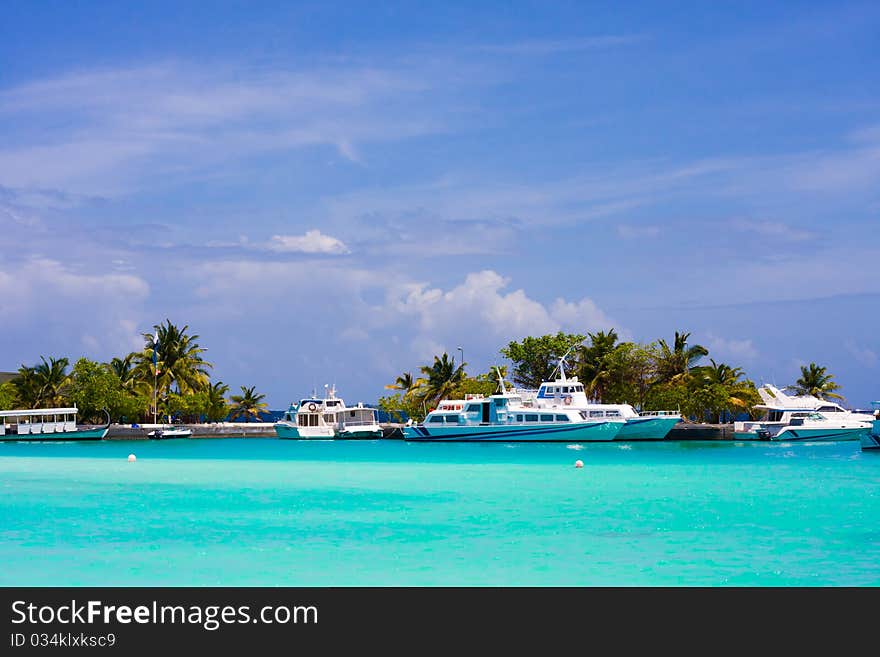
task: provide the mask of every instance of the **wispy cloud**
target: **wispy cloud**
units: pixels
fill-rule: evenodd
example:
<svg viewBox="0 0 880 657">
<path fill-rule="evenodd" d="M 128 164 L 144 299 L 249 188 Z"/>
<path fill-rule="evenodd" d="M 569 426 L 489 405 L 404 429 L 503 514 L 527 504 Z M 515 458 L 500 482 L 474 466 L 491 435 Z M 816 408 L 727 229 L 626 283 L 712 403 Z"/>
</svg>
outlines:
<svg viewBox="0 0 880 657">
<path fill-rule="evenodd" d="M 0 185 L 16 188 L 59 190 L 70 193 L 108 195 L 139 188 L 162 175 L 190 175 L 200 168 L 238 161 L 262 152 L 276 152 L 322 145 L 331 146 L 346 161 L 361 162 L 357 144 L 402 139 L 446 130 L 443 105 L 434 98 L 444 84 L 439 78 L 424 79 L 413 69 L 359 65 L 318 67 L 302 70 L 197 66 L 176 61 L 155 66 L 75 73 L 0 91 L 0 118 L 14 119 L 20 128 L 0 149 Z M 51 118 L 63 114 L 63 123 Z"/>
<path fill-rule="evenodd" d="M 788 225 L 781 222 L 769 221 L 761 221 L 741 219 L 736 219 L 731 222 L 731 228 L 740 231 L 755 233 L 762 236 L 773 238 L 777 240 L 798 242 L 812 239 L 816 237 L 815 233 Z"/>
<path fill-rule="evenodd" d="M 656 237 L 660 234 L 661 228 L 658 226 L 647 225 L 641 226 L 621 224 L 617 226 L 617 232 L 620 237 L 624 239 L 646 239 Z"/>
<path fill-rule="evenodd" d="M 303 235 L 273 235 L 267 248 L 275 252 L 288 253 L 323 254 L 339 255 L 351 253 L 349 249 L 341 240 L 334 237 L 322 234 L 318 229 L 308 231 Z"/>
<path fill-rule="evenodd" d="M 631 45 L 644 39 L 641 35 L 623 34 L 625 35 L 599 35 L 586 37 L 566 39 L 534 39 L 508 43 L 484 44 L 475 47 L 476 50 L 495 54 L 518 55 L 552 55 L 561 53 L 608 48 Z"/>
</svg>

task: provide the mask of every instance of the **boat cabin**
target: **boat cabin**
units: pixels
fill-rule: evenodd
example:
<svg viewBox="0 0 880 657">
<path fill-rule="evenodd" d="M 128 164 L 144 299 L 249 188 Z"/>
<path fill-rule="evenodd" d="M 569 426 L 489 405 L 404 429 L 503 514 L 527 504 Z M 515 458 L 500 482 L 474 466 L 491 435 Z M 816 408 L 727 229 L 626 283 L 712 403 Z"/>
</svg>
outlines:
<svg viewBox="0 0 880 657">
<path fill-rule="evenodd" d="M 54 434 L 77 431 L 76 422 L 77 407 L 70 408 L 59 408 L 0 411 L 0 435 L 20 435 L 18 436 L 45 434 Z"/>
</svg>

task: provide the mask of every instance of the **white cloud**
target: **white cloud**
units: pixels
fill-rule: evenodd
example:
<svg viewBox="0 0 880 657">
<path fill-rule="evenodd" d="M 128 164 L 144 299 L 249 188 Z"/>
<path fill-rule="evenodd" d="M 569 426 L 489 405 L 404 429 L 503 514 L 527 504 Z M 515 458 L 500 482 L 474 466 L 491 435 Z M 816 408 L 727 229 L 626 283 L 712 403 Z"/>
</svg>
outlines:
<svg viewBox="0 0 880 657">
<path fill-rule="evenodd" d="M 318 229 L 308 231 L 303 235 L 299 236 L 293 235 L 274 235 L 271 239 L 268 248 L 273 251 L 285 253 L 330 254 L 338 255 L 351 253 L 349 248 L 340 240 L 331 236 L 322 234 Z"/>
<path fill-rule="evenodd" d="M 562 53 L 630 45 L 641 40 L 639 35 L 597 35 L 596 36 L 568 39 L 535 39 L 503 44 L 486 44 L 475 47 L 476 49 L 484 52 L 508 55 L 550 55 Z"/>
<path fill-rule="evenodd" d="M 644 239 L 656 237 L 660 234 L 661 229 L 657 226 L 643 226 L 617 225 L 617 232 L 620 237 L 624 239 Z"/>
<path fill-rule="evenodd" d="M 777 241 L 780 240 L 796 242 L 809 240 L 817 237 L 814 233 L 779 222 L 769 221 L 760 221 L 740 219 L 736 219 L 731 222 L 731 227 L 737 230 L 748 232 L 752 232 L 765 237 L 770 237 Z"/>
<path fill-rule="evenodd" d="M 847 340 L 844 345 L 847 351 L 862 364 L 868 367 L 873 367 L 877 365 L 878 361 L 878 356 L 875 351 L 868 347 L 857 344 L 854 340 Z"/>
<path fill-rule="evenodd" d="M 758 357 L 758 351 L 753 344 L 752 339 L 730 339 L 709 333 L 706 345 L 709 351 L 709 357 L 714 358 L 718 362 L 724 361 L 735 367 L 740 366 L 744 362 L 750 363 L 756 361 Z"/>
<path fill-rule="evenodd" d="M 16 363 L 35 358 L 41 353 L 63 354 L 75 357 L 84 351 L 93 357 L 104 358 L 130 351 L 140 344 L 138 327 L 150 289 L 146 281 L 134 275 L 122 273 L 90 273 L 71 268 L 57 261 L 45 258 L 33 258 L 24 262 L 8 264 L 0 269 L 0 313 L 4 318 L 4 339 L 0 341 L 0 361 Z M 34 336 L 40 336 L 37 353 L 28 353 L 34 348 Z"/>
<path fill-rule="evenodd" d="M 420 334 L 452 350 L 463 341 L 479 344 L 485 349 L 495 351 L 511 340 L 517 340 L 528 335 L 540 335 L 562 331 L 581 332 L 611 328 L 614 323 L 588 298 L 575 302 L 558 299 L 547 305 L 529 297 L 523 289 L 505 291 L 510 281 L 491 269 L 468 274 L 463 283 L 446 291 L 421 284 L 411 284 L 392 292 L 389 303 L 390 310 L 404 317 L 410 317 L 416 321 Z"/>
<path fill-rule="evenodd" d="M 78 72 L 0 90 L 0 117 L 13 119 L 20 127 L 13 145 L 0 147 L 0 184 L 24 190 L 53 189 L 77 194 L 111 196 L 153 185 L 164 176 L 178 183 L 182 175 L 194 176 L 258 154 L 326 145 L 350 162 L 362 162 L 358 144 L 397 140 L 446 130 L 443 103 L 437 100 L 456 80 L 438 73 L 429 77 L 414 66 L 389 65 L 383 68 L 348 61 L 309 68 L 202 66 L 173 61 L 154 66 Z"/>
</svg>

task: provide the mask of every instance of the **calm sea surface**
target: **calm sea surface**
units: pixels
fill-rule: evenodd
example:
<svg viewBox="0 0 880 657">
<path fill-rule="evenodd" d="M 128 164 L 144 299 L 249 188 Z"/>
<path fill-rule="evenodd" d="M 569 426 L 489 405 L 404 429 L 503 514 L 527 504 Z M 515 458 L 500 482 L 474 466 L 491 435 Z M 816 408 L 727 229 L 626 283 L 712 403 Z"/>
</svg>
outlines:
<svg viewBox="0 0 880 657">
<path fill-rule="evenodd" d="M 572 445 L 536 444 L 416 444 L 399 441 L 313 442 L 266 439 L 201 439 L 157 442 L 0 443 L 0 585 L 270 585 L 313 586 L 384 585 L 718 585 L 880 585 L 880 454 L 862 453 L 858 441 L 820 444 L 680 442 Z"/>
</svg>

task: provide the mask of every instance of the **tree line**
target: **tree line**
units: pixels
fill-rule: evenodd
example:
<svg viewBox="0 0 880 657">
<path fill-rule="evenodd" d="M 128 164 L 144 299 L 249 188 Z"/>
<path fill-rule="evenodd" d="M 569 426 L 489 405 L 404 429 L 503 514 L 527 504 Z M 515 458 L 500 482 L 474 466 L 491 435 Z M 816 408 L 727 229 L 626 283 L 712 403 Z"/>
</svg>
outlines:
<svg viewBox="0 0 880 657">
<path fill-rule="evenodd" d="M 558 376 L 561 357 L 567 376 L 576 376 L 584 385 L 588 398 L 599 403 L 616 404 L 627 403 L 639 410 L 679 410 L 685 418 L 700 422 L 726 423 L 741 413 L 754 413 L 753 407 L 762 402 L 756 386 L 740 367 L 716 361 L 705 346 L 689 343 L 690 333 L 676 331 L 671 342 L 661 339 L 648 343 L 621 341 L 616 331 L 612 329 L 583 335 L 564 332 L 512 341 L 498 352 L 512 364 L 511 378 L 520 387 L 534 389 Z M 461 399 L 468 393 L 493 394 L 498 388 L 497 375 L 492 371 L 469 378 L 465 370 L 466 362 L 456 365 L 454 357 L 444 353 L 419 369 L 420 377 L 406 371 L 385 388 L 396 392 L 381 398 L 378 405 L 395 419 L 411 418 L 418 421 L 443 398 Z M 812 363 L 801 367 L 801 377 L 787 388 L 800 395 L 811 395 L 821 398 L 843 398 L 835 392 L 839 387 L 825 368 Z M 502 374 L 507 377 L 507 368 L 501 365 Z"/>
<path fill-rule="evenodd" d="M 21 365 L 14 378 L 0 386 L 0 410 L 64 407 L 76 405 L 81 422 L 100 422 L 106 411 L 114 422 L 152 421 L 154 412 L 160 420 L 172 417 L 189 423 L 229 420 L 261 420 L 267 411 L 265 395 L 255 392 L 255 387 L 241 386 L 241 394 L 229 395 L 230 388 L 221 381 L 212 382 L 210 374 L 213 365 L 204 359 L 205 349 L 198 342 L 199 336 L 188 332 L 189 326 L 178 327 L 166 319 L 164 323 L 153 325 L 153 333 L 143 333 L 144 349 L 102 363 L 81 357 L 71 366 L 68 358 L 41 357 L 41 361 L 33 366 Z"/>
</svg>

